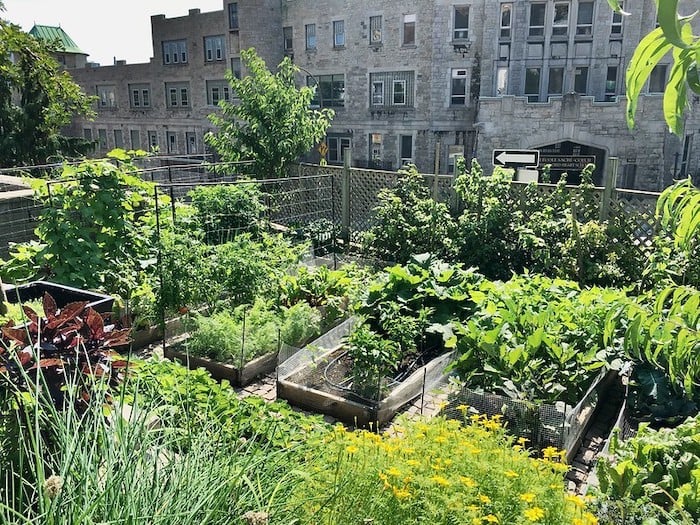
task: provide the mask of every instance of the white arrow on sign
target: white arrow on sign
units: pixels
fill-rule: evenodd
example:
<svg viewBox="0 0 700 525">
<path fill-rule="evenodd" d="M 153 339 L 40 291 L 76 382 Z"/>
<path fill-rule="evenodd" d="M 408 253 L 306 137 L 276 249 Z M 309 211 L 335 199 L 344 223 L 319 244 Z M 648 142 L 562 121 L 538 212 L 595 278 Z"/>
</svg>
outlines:
<svg viewBox="0 0 700 525">
<path fill-rule="evenodd" d="M 504 165 L 510 164 L 537 165 L 536 153 L 516 153 L 504 151 L 495 157 L 498 162 Z"/>
</svg>

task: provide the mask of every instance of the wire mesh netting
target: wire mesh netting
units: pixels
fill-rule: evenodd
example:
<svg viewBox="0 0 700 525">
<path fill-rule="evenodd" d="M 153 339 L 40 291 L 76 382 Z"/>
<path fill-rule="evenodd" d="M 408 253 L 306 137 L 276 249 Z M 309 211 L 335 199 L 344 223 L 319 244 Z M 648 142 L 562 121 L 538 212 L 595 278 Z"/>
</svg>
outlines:
<svg viewBox="0 0 700 525">
<path fill-rule="evenodd" d="M 545 403 L 535 403 L 514 399 L 497 394 L 473 390 L 465 386 L 450 395 L 442 413 L 450 418 L 462 420 L 466 411 L 492 417 L 499 416 L 510 434 L 528 440 L 528 446 L 540 450 L 547 447 L 555 447 L 571 453 L 575 451 L 596 409 L 603 386 L 609 379 L 608 371 L 600 374 L 578 404 L 574 407 L 568 406 L 561 402 L 553 404 Z"/>
</svg>

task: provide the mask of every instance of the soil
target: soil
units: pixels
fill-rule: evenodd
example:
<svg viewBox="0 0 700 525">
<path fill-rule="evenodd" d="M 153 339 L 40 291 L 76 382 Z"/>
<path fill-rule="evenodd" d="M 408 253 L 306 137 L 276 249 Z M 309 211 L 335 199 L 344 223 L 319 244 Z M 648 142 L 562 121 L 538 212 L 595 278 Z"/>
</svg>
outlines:
<svg viewBox="0 0 700 525">
<path fill-rule="evenodd" d="M 291 382 L 306 386 L 313 389 L 340 396 L 346 399 L 366 404 L 372 402 L 350 390 L 351 385 L 352 367 L 353 362 L 351 357 L 346 353 L 344 348 L 340 347 L 322 358 L 317 360 L 310 366 L 294 374 L 287 379 Z M 436 350 L 425 353 L 417 358 L 409 359 L 404 359 L 395 377 L 386 379 L 383 383 L 389 384 L 391 388 L 406 378 L 412 373 L 440 354 Z M 345 388 L 339 388 L 334 385 L 340 385 Z M 328 365 L 333 362 L 330 368 Z"/>
</svg>

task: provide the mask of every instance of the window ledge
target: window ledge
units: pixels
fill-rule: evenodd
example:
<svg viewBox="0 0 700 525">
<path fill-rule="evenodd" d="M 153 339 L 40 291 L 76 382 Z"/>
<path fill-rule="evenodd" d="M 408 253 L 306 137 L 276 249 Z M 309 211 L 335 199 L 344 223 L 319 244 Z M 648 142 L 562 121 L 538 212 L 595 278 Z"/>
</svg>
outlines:
<svg viewBox="0 0 700 525">
<path fill-rule="evenodd" d="M 418 47 L 417 44 L 402 44 L 401 47 L 403 49 L 415 49 Z"/>
<path fill-rule="evenodd" d="M 333 50 L 345 50 L 346 48 L 346 46 L 342 45 L 344 46 L 333 46 Z"/>
</svg>

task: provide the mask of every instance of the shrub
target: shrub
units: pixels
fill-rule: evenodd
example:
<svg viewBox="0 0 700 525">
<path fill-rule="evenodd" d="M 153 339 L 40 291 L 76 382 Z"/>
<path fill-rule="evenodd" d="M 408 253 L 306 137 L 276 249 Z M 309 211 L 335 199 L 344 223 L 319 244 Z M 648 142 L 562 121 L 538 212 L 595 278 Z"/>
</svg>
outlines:
<svg viewBox="0 0 700 525">
<path fill-rule="evenodd" d="M 204 232 L 204 238 L 207 243 L 214 244 L 219 244 L 232 240 L 238 233 L 245 232 L 256 234 L 260 231 L 265 208 L 262 203 L 262 195 L 258 185 L 252 182 L 241 181 L 235 184 L 207 186 L 199 186 L 188 193 L 196 212 L 195 218 Z"/>
<path fill-rule="evenodd" d="M 429 189 L 415 167 L 413 166 L 401 171 L 395 188 L 381 190 L 378 195 L 379 205 L 374 209 L 373 226 L 365 234 L 362 242 L 364 250 L 384 260 L 402 264 L 408 262 L 413 255 L 429 252 L 439 257 L 448 258 L 455 253 L 452 244 L 455 234 L 455 224 L 446 205 L 433 200 Z"/>
<path fill-rule="evenodd" d="M 439 418 L 428 421 L 400 421 L 392 431 L 380 434 L 364 431 L 349 432 L 338 426 L 329 437 L 321 437 L 309 451 L 303 474 L 290 502 L 290 507 L 297 510 L 301 523 L 332 524 L 380 523 L 385 525 L 413 523 L 474 524 L 498 523 L 515 525 L 539 522 L 551 524 L 595 524 L 595 518 L 581 509 L 584 504 L 580 497 L 566 495 L 562 476 L 567 470 L 552 450 L 544 459 L 534 459 L 495 422 L 475 415 L 470 425 L 462 426 L 458 421 Z"/>
</svg>

